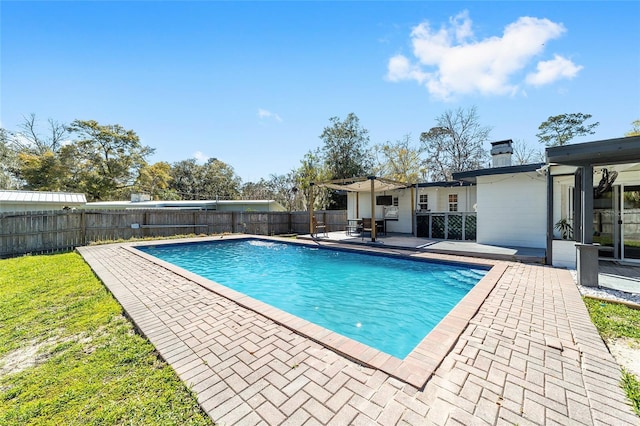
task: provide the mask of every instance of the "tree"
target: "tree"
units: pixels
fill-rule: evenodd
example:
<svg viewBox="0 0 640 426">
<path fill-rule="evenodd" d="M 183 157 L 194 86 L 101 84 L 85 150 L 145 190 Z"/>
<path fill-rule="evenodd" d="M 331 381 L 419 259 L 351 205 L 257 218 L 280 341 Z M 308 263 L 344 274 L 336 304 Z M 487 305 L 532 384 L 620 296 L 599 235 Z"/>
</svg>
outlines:
<svg viewBox="0 0 640 426">
<path fill-rule="evenodd" d="M 320 136 L 324 143 L 322 149 L 324 165 L 330 175 L 330 179 L 340 179 L 361 176 L 371 172 L 373 161 L 373 157 L 368 150 L 369 138 L 367 130 L 361 126 L 358 117 L 353 113 L 349 113 L 343 122 L 337 117 L 330 118 L 331 125 L 326 127 Z M 333 193 L 330 206 L 339 209 L 346 209 L 346 197 Z"/>
<path fill-rule="evenodd" d="M 151 165 L 144 165 L 141 169 L 135 185 L 135 190 L 139 192 L 144 192 L 150 194 L 153 199 L 158 200 L 173 200 L 180 199 L 179 195 L 176 192 L 169 189 L 169 185 L 171 181 L 171 165 L 166 162 L 158 162 Z"/>
<path fill-rule="evenodd" d="M 241 180 L 235 173 L 232 167 L 221 161 L 211 157 L 204 165 L 199 165 L 196 159 L 184 160 L 174 164 L 171 170 L 171 176 L 172 180 L 170 186 L 182 199 L 192 200 L 207 199 L 236 199 L 240 196 Z"/>
<path fill-rule="evenodd" d="M 135 182 L 141 170 L 146 164 L 146 158 L 153 153 L 154 149 L 141 144 L 139 138 L 134 131 L 125 129 L 119 125 L 101 125 L 93 120 L 76 120 L 68 127 L 69 131 L 79 137 L 73 143 L 63 147 L 67 155 L 73 159 L 74 169 L 72 173 L 77 181 L 77 190 L 86 193 L 89 200 L 108 200 L 122 196 L 124 190 L 130 191 Z"/>
<path fill-rule="evenodd" d="M 633 136 L 640 136 L 640 120 L 636 120 L 631 123 L 633 127 L 631 128 L 633 129 L 626 133 L 625 134 L 626 137 Z"/>
<path fill-rule="evenodd" d="M 170 173 L 171 177 L 169 188 L 174 191 L 184 200 L 196 200 L 201 199 L 200 194 L 200 183 L 203 178 L 204 171 L 195 158 L 184 160 L 177 162 L 172 165 Z"/>
<path fill-rule="evenodd" d="M 538 162 L 544 162 L 544 153 L 533 148 L 527 145 L 524 141 L 520 140 L 516 140 L 513 144 L 513 160 L 514 165 L 519 165 L 530 164 Z"/>
<path fill-rule="evenodd" d="M 295 207 L 302 207 L 299 197 L 295 170 L 284 175 L 278 175 L 272 174 L 270 178 L 269 184 L 272 190 L 273 198 L 290 212 L 294 210 L 302 210 Z"/>
<path fill-rule="evenodd" d="M 51 151 L 47 151 L 39 155 L 30 153 L 22 152 L 18 153 L 18 169 L 17 174 L 19 178 L 25 181 L 25 188 L 30 190 L 51 191 L 62 191 L 67 189 L 68 175 L 68 169 L 59 156 Z"/>
<path fill-rule="evenodd" d="M 372 155 L 367 151 L 369 142 L 368 130 L 362 127 L 357 116 L 353 113 L 349 113 L 346 119 L 342 121 L 337 117 L 330 118 L 331 125 L 326 127 L 323 131 L 320 137 L 324 143 L 322 150 L 324 157 L 324 163 L 331 175 L 331 179 L 337 179 L 354 177 L 363 175 L 370 171 L 372 163 Z"/>
<path fill-rule="evenodd" d="M 421 157 L 425 149 L 420 146 L 414 147 L 412 143 L 410 135 L 405 135 L 403 139 L 378 145 L 375 148 L 379 156 L 377 165 L 375 168 L 375 175 L 406 183 L 415 183 L 426 180 L 427 169 L 425 160 Z"/>
<path fill-rule="evenodd" d="M 539 133 L 536 134 L 540 142 L 549 147 L 556 146 L 561 146 L 569 143 L 573 138 L 596 133 L 593 129 L 597 127 L 600 123 L 585 124 L 585 121 L 590 119 L 593 115 L 578 113 L 571 113 L 551 116 L 538 127 Z"/>
<path fill-rule="evenodd" d="M 28 189 L 57 191 L 65 189 L 68 172 L 59 154 L 68 134 L 66 126 L 52 119 L 48 120 L 49 125 L 44 136 L 39 129 L 38 121 L 34 113 L 24 117 L 18 131 L 14 132 L 3 131 L 3 137 L 7 150 L 4 154 L 12 153 L 10 170 L 11 174 L 20 180 L 24 181 L 24 186 Z"/>
<path fill-rule="evenodd" d="M 10 146 L 10 142 L 12 134 L 8 131 L 6 129 L 0 128 L 0 189 L 19 189 L 19 182 L 16 175 L 18 160 L 15 150 Z"/>
<path fill-rule="evenodd" d="M 240 196 L 241 180 L 235 173 L 233 167 L 215 158 L 211 158 L 203 165 L 203 181 L 201 182 L 202 188 L 201 194 L 206 199 L 236 199 Z"/>
<path fill-rule="evenodd" d="M 271 183 L 267 181 L 262 177 L 259 182 L 247 182 L 242 184 L 241 191 L 241 197 L 246 200 L 271 199 L 275 199 L 272 189 Z"/>
<path fill-rule="evenodd" d="M 488 140 L 491 128 L 480 125 L 476 107 L 472 107 L 467 110 L 459 107 L 456 111 L 448 110 L 436 119 L 436 125 L 427 132 L 422 133 L 420 139 L 427 154 L 427 161 L 430 176 L 432 181 L 450 180 L 453 173 L 482 168 L 487 159 L 487 154 L 482 145 Z"/>
<path fill-rule="evenodd" d="M 296 171 L 296 178 L 298 191 L 298 195 L 302 197 L 300 201 L 304 210 L 308 210 L 311 197 L 313 198 L 313 210 L 321 210 L 325 209 L 332 203 L 330 190 L 320 187 L 314 184 L 331 180 L 330 172 L 324 165 L 319 151 L 309 151 L 301 161 L 300 167 Z"/>
<path fill-rule="evenodd" d="M 57 153 L 68 135 L 68 130 L 67 126 L 52 119 L 48 119 L 48 135 L 42 135 L 38 129 L 38 121 L 35 114 L 31 113 L 29 116 L 23 117 L 23 121 L 19 126 L 20 130 L 16 132 L 13 138 L 14 149 L 19 152 L 23 152 L 34 155 L 41 155 L 47 152 Z"/>
</svg>

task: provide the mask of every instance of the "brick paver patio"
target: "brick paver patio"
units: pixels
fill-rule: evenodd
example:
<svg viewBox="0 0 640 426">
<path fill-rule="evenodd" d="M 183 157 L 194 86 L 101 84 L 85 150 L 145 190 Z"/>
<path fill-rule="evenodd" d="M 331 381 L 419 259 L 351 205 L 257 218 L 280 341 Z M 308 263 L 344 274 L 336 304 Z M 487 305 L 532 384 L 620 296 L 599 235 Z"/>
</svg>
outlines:
<svg viewBox="0 0 640 426">
<path fill-rule="evenodd" d="M 418 388 L 379 370 L 358 364 L 266 317 L 204 288 L 184 274 L 179 274 L 132 252 L 126 243 L 78 248 L 81 254 L 121 304 L 138 329 L 153 343 L 161 355 L 197 394 L 199 403 L 215 422 L 222 425 L 287 424 L 294 425 L 333 424 L 338 425 L 511 424 L 580 424 L 635 425 L 639 424 L 619 386 L 620 370 L 591 323 L 578 291 L 568 271 L 541 266 L 507 262 L 495 286 L 424 387 Z M 429 255 L 450 260 L 456 257 Z"/>
</svg>

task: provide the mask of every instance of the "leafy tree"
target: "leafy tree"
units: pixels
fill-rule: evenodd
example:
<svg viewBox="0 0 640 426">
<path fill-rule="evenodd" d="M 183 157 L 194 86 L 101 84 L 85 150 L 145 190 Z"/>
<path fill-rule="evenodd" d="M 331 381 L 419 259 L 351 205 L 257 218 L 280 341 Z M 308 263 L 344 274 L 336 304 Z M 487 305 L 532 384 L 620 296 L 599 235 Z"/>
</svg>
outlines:
<svg viewBox="0 0 640 426">
<path fill-rule="evenodd" d="M 322 150 L 324 158 L 324 165 L 330 175 L 330 179 L 337 179 L 361 176 L 371 172 L 373 163 L 373 156 L 368 150 L 369 138 L 367 130 L 361 126 L 358 117 L 353 113 L 349 113 L 343 122 L 337 117 L 330 118 L 330 126 L 325 127 L 320 137 L 324 143 Z M 331 199 L 330 207 L 342 209 L 346 208 L 346 197 L 333 193 Z"/>
<path fill-rule="evenodd" d="M 580 113 L 571 113 L 551 116 L 538 127 L 539 133 L 535 134 L 539 139 L 540 143 L 544 143 L 547 146 L 561 146 L 569 143 L 573 138 L 596 133 L 593 129 L 597 127 L 600 123 L 585 124 L 586 121 L 590 119 L 593 115 Z"/>
<path fill-rule="evenodd" d="M 215 158 L 210 158 L 203 167 L 202 193 L 205 199 L 236 199 L 240 196 L 241 180 L 235 173 L 233 167 Z"/>
<path fill-rule="evenodd" d="M 35 114 L 24 117 L 17 132 L 8 132 L 3 130 L 3 138 L 7 149 L 5 156 L 9 153 L 13 153 L 10 166 L 6 166 L 10 174 L 23 181 L 27 189 L 56 191 L 65 189 L 67 172 L 66 167 L 59 155 L 60 150 L 69 135 L 66 126 L 52 119 L 48 120 L 49 125 L 44 135 L 40 132 L 37 118 Z"/>
<path fill-rule="evenodd" d="M 294 210 L 301 210 L 303 209 L 301 197 L 297 186 L 296 171 L 292 171 L 284 175 L 271 175 L 270 182 L 270 186 L 272 189 L 273 198 L 290 212 Z"/>
<path fill-rule="evenodd" d="M 200 183 L 203 179 L 204 171 L 195 158 L 184 160 L 177 162 L 172 165 L 170 173 L 171 177 L 169 188 L 174 191 L 184 200 L 194 200 L 203 199 L 200 196 Z"/>
<path fill-rule="evenodd" d="M 640 120 L 636 120 L 632 122 L 632 128 L 629 132 L 625 133 L 625 136 L 629 137 L 630 136 L 640 136 Z"/>
<path fill-rule="evenodd" d="M 196 159 L 183 160 L 174 164 L 171 170 L 171 181 L 170 188 L 176 192 L 182 199 L 192 200 L 207 199 L 236 199 L 240 196 L 241 180 L 235 173 L 232 167 L 221 161 L 211 157 L 204 165 L 199 165 Z"/>
<path fill-rule="evenodd" d="M 166 162 L 158 162 L 151 165 L 145 165 L 141 168 L 135 187 L 136 191 L 149 193 L 153 199 L 160 200 L 173 200 L 180 199 L 179 195 L 176 192 L 169 189 L 169 185 L 171 180 L 171 165 Z"/>
<path fill-rule="evenodd" d="M 66 187 L 68 180 L 68 169 L 59 156 L 51 151 L 47 151 L 40 154 L 35 154 L 24 152 L 18 153 L 18 160 L 19 166 L 17 171 L 17 175 L 26 182 L 25 189 L 47 191 L 62 191 L 67 189 Z"/>
<path fill-rule="evenodd" d="M 296 177 L 298 193 L 303 210 L 308 210 L 312 194 L 314 203 L 313 210 L 322 210 L 327 209 L 331 202 L 331 194 L 330 190 L 312 184 L 323 182 L 331 180 L 331 176 L 330 172 L 324 165 L 320 152 L 318 150 L 308 152 L 301 161 L 301 165 L 296 171 Z"/>
<path fill-rule="evenodd" d="M 20 185 L 16 175 L 18 160 L 16 152 L 10 145 L 10 141 L 12 134 L 8 131 L 6 129 L 0 128 L 0 189 L 18 189 Z"/>
<path fill-rule="evenodd" d="M 425 148 L 421 146 L 414 147 L 412 143 L 410 135 L 405 135 L 403 139 L 378 145 L 375 148 L 378 155 L 378 163 L 375 169 L 375 175 L 406 183 L 414 183 L 426 180 L 426 161 L 421 158 Z"/>
<path fill-rule="evenodd" d="M 273 192 L 271 183 L 267 181 L 262 177 L 259 182 L 247 182 L 242 185 L 241 190 L 241 197 L 248 200 L 255 199 L 253 200 L 262 199 L 275 199 Z"/>
<path fill-rule="evenodd" d="M 323 131 L 320 137 L 324 143 L 322 150 L 324 157 L 324 163 L 331 175 L 331 179 L 337 179 L 354 177 L 363 175 L 370 171 L 372 163 L 372 155 L 367 151 L 369 142 L 368 130 L 361 126 L 358 118 L 354 113 L 350 113 L 343 122 L 337 117 L 330 118 L 331 125 L 326 127 Z"/>
<path fill-rule="evenodd" d="M 77 181 L 77 190 L 86 193 L 89 200 L 107 200 L 117 198 L 126 190 L 130 191 L 135 182 L 141 170 L 146 164 L 146 158 L 153 153 L 154 149 L 141 144 L 139 138 L 134 131 L 125 129 L 119 125 L 101 125 L 93 120 L 76 120 L 68 127 L 69 131 L 79 137 L 71 144 L 64 147 L 68 156 L 72 158 L 74 167 L 72 173 Z"/>
<path fill-rule="evenodd" d="M 487 153 L 482 146 L 488 139 L 491 128 L 480 125 L 476 107 L 472 107 L 467 110 L 460 108 L 454 111 L 448 110 L 436 119 L 436 126 L 421 134 L 420 139 L 427 154 L 427 162 L 429 169 L 429 175 L 432 181 L 450 180 L 453 173 L 482 168 L 487 159 Z"/>
</svg>

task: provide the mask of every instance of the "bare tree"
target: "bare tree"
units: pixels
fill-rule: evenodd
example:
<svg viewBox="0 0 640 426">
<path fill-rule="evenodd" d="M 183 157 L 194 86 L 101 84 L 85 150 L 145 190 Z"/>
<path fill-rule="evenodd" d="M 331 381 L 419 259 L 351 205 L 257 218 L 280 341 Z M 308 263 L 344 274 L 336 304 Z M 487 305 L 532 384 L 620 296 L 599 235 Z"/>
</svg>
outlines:
<svg viewBox="0 0 640 426">
<path fill-rule="evenodd" d="M 430 177 L 432 181 L 450 180 L 453 173 L 482 168 L 486 163 L 487 153 L 482 146 L 488 139 L 491 128 L 480 125 L 476 108 L 475 106 L 468 109 L 459 108 L 454 111 L 448 110 L 436 119 L 436 126 L 427 131 L 422 133 L 420 139 L 426 150 Z"/>
<path fill-rule="evenodd" d="M 516 140 L 513 144 L 513 157 L 515 165 L 519 165 L 530 164 L 540 162 L 544 162 L 544 152 L 531 147 L 522 140 Z"/>
<path fill-rule="evenodd" d="M 33 113 L 28 116 L 23 117 L 23 121 L 19 126 L 19 131 L 15 133 L 12 139 L 12 143 L 17 151 L 37 155 L 41 155 L 49 151 L 55 153 L 57 153 L 68 134 L 67 126 L 52 119 L 48 119 L 48 123 L 47 134 L 43 135 L 38 131 L 38 121 L 35 114 Z"/>
</svg>

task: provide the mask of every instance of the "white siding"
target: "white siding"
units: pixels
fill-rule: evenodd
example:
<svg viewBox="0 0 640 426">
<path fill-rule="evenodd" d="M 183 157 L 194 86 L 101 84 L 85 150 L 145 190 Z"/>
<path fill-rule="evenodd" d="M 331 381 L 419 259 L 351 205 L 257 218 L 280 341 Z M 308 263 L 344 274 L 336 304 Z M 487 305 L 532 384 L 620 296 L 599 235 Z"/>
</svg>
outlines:
<svg viewBox="0 0 640 426">
<path fill-rule="evenodd" d="M 399 212 L 397 221 L 386 221 L 387 232 L 404 233 L 413 233 L 413 225 L 412 206 L 414 201 L 411 195 L 412 190 L 409 188 L 403 190 L 389 191 L 385 194 L 398 197 L 398 202 Z"/>
<path fill-rule="evenodd" d="M 413 222 L 412 209 L 413 199 L 411 195 L 411 188 L 377 193 L 375 195 L 391 195 L 398 198 L 399 215 L 397 221 L 387 221 L 387 232 L 409 233 L 413 233 Z M 370 193 L 366 192 L 349 192 L 347 195 L 347 215 L 350 219 L 371 217 L 371 200 Z M 384 213 L 383 206 L 375 206 L 375 215 L 377 219 L 381 219 Z"/>
<path fill-rule="evenodd" d="M 458 194 L 458 212 L 470 212 L 474 211 L 473 207 L 476 202 L 476 187 L 463 186 L 456 186 L 452 187 L 433 187 L 419 188 L 417 193 L 428 195 L 428 210 L 431 212 L 449 212 L 449 194 Z M 416 209 L 420 206 L 416 205 Z"/>
<path fill-rule="evenodd" d="M 478 223 L 477 238 L 477 243 L 524 247 L 546 248 L 546 176 L 539 176 L 536 172 L 487 176 L 478 176 L 477 181 L 477 219 Z"/>
</svg>

